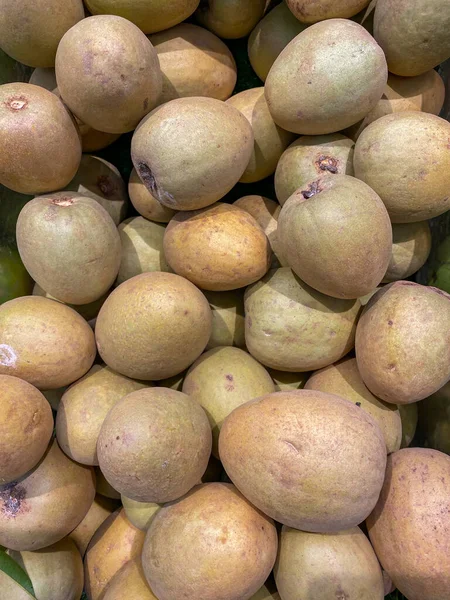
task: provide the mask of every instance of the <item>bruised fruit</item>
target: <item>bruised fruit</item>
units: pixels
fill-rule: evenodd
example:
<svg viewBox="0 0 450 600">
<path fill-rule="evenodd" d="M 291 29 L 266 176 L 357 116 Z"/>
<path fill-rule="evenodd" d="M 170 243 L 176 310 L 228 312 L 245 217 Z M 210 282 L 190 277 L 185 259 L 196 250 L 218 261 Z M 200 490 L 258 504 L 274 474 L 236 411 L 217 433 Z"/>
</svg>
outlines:
<svg viewBox="0 0 450 600">
<path fill-rule="evenodd" d="M 0 544 L 13 550 L 35 550 L 46 547 L 60 540 L 71 532 L 81 521 L 89 510 L 95 495 L 95 477 L 92 469 L 73 462 L 60 450 L 55 439 L 41 461 L 34 470 L 18 481 L 0 487 Z"/>
<path fill-rule="evenodd" d="M 253 0 L 249 2 L 246 0 L 201 0 L 197 12 L 195 13 L 199 23 L 212 31 L 221 38 L 232 39 L 244 37 L 250 33 L 263 16 L 266 4 L 266 0 Z"/>
<path fill-rule="evenodd" d="M 168 223 L 175 213 L 173 210 L 163 205 L 153 196 L 139 177 L 135 168 L 132 169 L 128 186 L 128 191 L 131 202 L 138 213 L 147 219 L 157 222 Z"/>
<path fill-rule="evenodd" d="M 281 371 L 274 369 L 269 368 L 268 371 L 275 384 L 275 391 L 287 391 L 299 389 L 303 389 L 310 375 L 310 372 L 291 372 Z"/>
<path fill-rule="evenodd" d="M 354 178 L 346 175 L 328 175 L 311 182 L 296 191 L 283 206 L 278 221 L 278 233 L 284 257 L 294 272 L 309 285 L 327 295 L 339 298 L 358 298 L 372 291 L 381 281 L 386 272 L 392 252 L 392 228 L 386 209 L 379 197 L 369 186 Z"/>
<path fill-rule="evenodd" d="M 132 524 L 143 531 L 147 530 L 156 514 L 162 506 L 162 504 L 147 502 L 141 502 L 130 499 L 122 494 L 121 496 L 121 500 L 127 517 Z"/>
<path fill-rule="evenodd" d="M 305 23 L 314 23 L 328 19 L 332 19 L 336 18 L 347 19 L 356 15 L 369 4 L 369 0 L 286 0 L 286 4 L 298 20 Z"/>
<path fill-rule="evenodd" d="M 57 47 L 62 37 L 69 29 L 84 18 L 84 9 L 82 0 L 22 0 L 18 2 L 12 2 L 8 0 L 0 0 L 0 30 L 1 48 L 8 54 L 18 61 L 33 67 L 54 67 Z"/>
<path fill-rule="evenodd" d="M 297 36 L 281 53 L 273 65 L 266 79 L 265 92 L 270 112 L 274 120 L 280 127 L 296 133 L 310 135 L 326 134 L 339 131 L 359 121 L 377 104 L 383 93 L 388 76 L 385 56 L 381 49 L 369 33 L 361 25 L 345 19 L 330 19 L 309 27 Z"/>
<path fill-rule="evenodd" d="M 304 531 L 319 532 L 333 532 L 355 526 L 365 519 L 376 504 L 383 482 L 386 463 L 386 447 L 383 435 L 373 418 L 354 404 L 335 395 L 309 390 L 297 390 L 288 392 L 277 392 L 249 402 L 235 409 L 227 418 L 222 427 L 219 442 L 220 458 L 230 479 L 252 504 L 279 522 Z"/>
<path fill-rule="evenodd" d="M 426 446 L 433 449 L 438 450 L 450 455 L 450 383 L 447 383 L 438 391 L 420 403 L 419 407 L 421 428 L 424 436 Z"/>
<path fill-rule="evenodd" d="M 102 600 L 122 600 L 127 597 L 142 600 L 158 600 L 151 591 L 146 580 L 141 563 L 140 558 L 135 558 L 126 563 L 116 574 L 110 582 L 107 587 Z"/>
<path fill-rule="evenodd" d="M 110 499 L 97 495 L 84 518 L 74 530 L 68 536 L 76 545 L 80 554 L 83 557 L 90 541 L 97 530 L 104 521 L 113 513 L 117 506 L 117 503 Z"/>
<path fill-rule="evenodd" d="M 372 298 L 363 311 L 358 324 L 356 336 L 356 356 L 360 373 L 365 383 L 372 393 L 385 401 L 398 404 L 406 404 L 424 399 L 439 390 L 450 378 L 450 352 L 447 325 L 450 321 L 450 296 L 437 288 L 423 286 L 407 281 L 400 281 L 384 287 Z"/>
<path fill-rule="evenodd" d="M 95 330 L 98 349 L 100 354 L 107 365 L 116 371 L 132 378 L 147 380 L 159 380 L 176 375 L 184 370 L 194 362 L 205 348 L 211 333 L 211 310 L 205 296 L 191 283 L 183 278 L 171 273 L 153 272 L 136 276 L 120 285 L 107 299 L 98 316 Z M 1 330 L 1 306 L 0 308 L 0 332 Z"/>
<path fill-rule="evenodd" d="M 206 348 L 209 349 L 221 346 L 235 346 L 242 349 L 245 345 L 245 332 L 244 301 L 243 290 L 233 290 L 226 292 L 204 292 L 212 311 L 212 331 Z"/>
<path fill-rule="evenodd" d="M 269 272 L 262 280 L 247 288 L 245 295 L 245 313 L 246 317 L 245 330 L 246 343 L 249 351 L 257 360 L 266 366 L 284 371 L 299 372 L 322 368 L 341 358 L 353 348 L 357 321 L 361 306 L 358 300 L 345 300 L 329 297 L 311 288 L 303 282 L 288 268 L 282 268 Z"/>
<path fill-rule="evenodd" d="M 103 423 L 111 408 L 126 395 L 134 391 L 147 387 L 145 383 L 135 381 L 112 371 L 108 366 L 94 365 L 87 374 L 71 386 L 64 394 L 59 404 L 56 422 L 56 433 L 60 447 L 70 458 L 82 464 L 91 465 L 98 465 L 97 448 L 97 440 Z"/>
<path fill-rule="evenodd" d="M 427 221 L 420 222 L 393 224 L 393 243 L 391 259 L 388 268 L 382 282 L 390 282 L 407 278 L 418 271 L 426 262 L 430 253 L 432 240 L 430 227 Z"/>
<path fill-rule="evenodd" d="M 208 30 L 189 23 L 183 23 L 168 30 L 150 36 L 150 40 L 157 52 L 161 70 L 163 75 L 163 89 L 159 103 L 162 104 L 176 98 L 194 96 L 205 96 L 225 100 L 231 96 L 236 82 L 237 75 L 235 62 L 232 54 L 224 42 Z"/>
<path fill-rule="evenodd" d="M 142 32 L 131 22 L 118 16 L 102 15 L 84 19 L 65 34 L 59 45 L 56 60 L 56 74 L 59 92 L 63 100 L 74 114 L 86 124 L 98 130 L 110 133 L 123 133 L 133 130 L 144 116 L 157 104 L 162 88 L 162 77 L 156 52 L 151 43 Z"/>
<path fill-rule="evenodd" d="M 0 306 L 0 374 L 16 376 L 27 381 L 38 388 L 44 390 L 56 389 L 68 385 L 83 376 L 93 364 L 96 353 L 94 335 L 87 322 L 77 313 L 61 303 L 35 296 L 26 296 L 9 301 Z"/>
<path fill-rule="evenodd" d="M 154 110 L 137 129 L 133 136 L 131 150 L 133 163 L 142 181 L 155 198 L 170 208 L 178 210 L 192 210 L 202 208 L 212 204 L 228 193 L 244 173 L 253 151 L 253 134 L 251 126 L 247 120 L 236 108 L 216 99 L 201 97 L 192 97 L 173 100 Z"/>
<path fill-rule="evenodd" d="M 44 88 L 25 83 L 12 83 L 0 86 L 0 142 L 2 149 L 0 160 L 0 183 L 17 192 L 25 194 L 37 194 L 63 188 L 74 176 L 81 160 L 81 145 L 79 135 L 73 120 L 60 99 Z"/>
<path fill-rule="evenodd" d="M 174 271 L 201 288 L 213 291 L 225 291 L 244 287 L 258 280 L 267 272 L 270 262 L 270 247 L 268 239 L 255 219 L 247 212 L 230 204 L 218 203 L 197 211 L 180 212 L 173 217 L 166 229 L 164 237 L 164 251 L 167 262 Z"/>
<path fill-rule="evenodd" d="M 156 387 L 131 392 L 111 408 L 104 421 L 99 434 L 97 449 L 100 468 L 111 485 L 121 493 L 134 500 L 161 503 L 173 501 L 188 492 L 200 479 L 206 469 L 211 451 L 211 428 L 206 414 L 198 403 L 183 393 L 164 388 Z"/>
<path fill-rule="evenodd" d="M 163 507 L 155 517 L 147 533 L 143 549 L 142 564 L 148 583 L 159 600 L 170 600 L 183 597 L 187 600 L 233 600 L 237 598 L 248 600 L 263 585 L 275 562 L 277 549 L 277 534 L 273 521 L 255 509 L 231 484 L 212 483 L 198 486 L 178 502 Z"/>
<path fill-rule="evenodd" d="M 18 249 L 25 266 L 32 277 L 44 290 L 63 302 L 75 304 L 86 304 L 96 300 L 109 290 L 117 275 L 120 263 L 120 237 L 112 219 L 104 208 L 92 198 L 73 192 L 60 192 L 52 195 L 38 197 L 26 204 L 19 216 L 16 230 Z"/>
<path fill-rule="evenodd" d="M 53 418 L 51 408 L 45 397 L 35 387 L 23 380 L 7 375 L 0 375 L 0 486 L 11 482 L 23 476 L 29 471 L 40 461 L 46 450 L 53 431 Z"/>
<path fill-rule="evenodd" d="M 90 303 L 86 304 L 79 305 L 63 303 L 65 304 L 80 314 L 86 321 L 90 321 L 91 319 L 95 319 L 98 314 L 100 309 L 109 293 L 109 289 L 105 294 L 98 299 Z M 55 301 L 62 302 L 50 294 L 46 292 L 36 283 L 35 284 L 32 291 L 32 296 L 40 296 Z"/>
<path fill-rule="evenodd" d="M 450 556 L 447 550 L 450 527 L 450 515 L 448 507 L 450 472 L 450 457 L 438 451 L 420 448 L 407 448 L 399 451 L 388 457 L 386 479 L 377 505 L 367 521 L 367 525 L 371 542 L 384 570 L 388 573 L 397 589 L 410 600 L 445 600 L 450 588 Z"/>
</svg>

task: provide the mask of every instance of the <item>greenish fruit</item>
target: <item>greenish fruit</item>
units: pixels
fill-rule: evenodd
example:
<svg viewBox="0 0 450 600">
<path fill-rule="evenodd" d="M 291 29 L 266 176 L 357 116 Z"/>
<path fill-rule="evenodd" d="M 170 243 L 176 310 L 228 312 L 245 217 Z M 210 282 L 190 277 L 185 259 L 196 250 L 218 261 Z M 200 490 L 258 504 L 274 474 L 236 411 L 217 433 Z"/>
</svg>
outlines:
<svg viewBox="0 0 450 600">
<path fill-rule="evenodd" d="M 435 271 L 430 279 L 429 284 L 443 290 L 448 293 L 450 293 L 450 236 L 443 240 L 437 250 L 436 257 L 438 264 Z"/>
<path fill-rule="evenodd" d="M 351 176 L 330 174 L 323 176 L 298 189 L 283 206 L 278 221 L 278 232 L 283 254 L 292 270 L 309 285 L 323 293 L 338 298 L 359 298 L 372 291 L 382 280 L 388 267 L 392 251 L 392 229 L 388 213 L 381 199 L 368 185 Z"/>
<path fill-rule="evenodd" d="M 148 220 L 156 222 L 168 223 L 174 215 L 175 211 L 163 205 L 154 197 L 140 178 L 135 168 L 133 167 L 130 177 L 128 187 L 128 191 L 131 202 L 138 213 Z"/>
<path fill-rule="evenodd" d="M 297 189 L 304 186 L 315 179 L 325 174 L 333 174 L 354 175 L 353 163 L 354 143 L 351 139 L 339 133 L 322 136 L 302 136 L 292 143 L 283 153 L 277 165 L 275 175 L 275 189 L 278 200 L 282 206 Z"/>
<path fill-rule="evenodd" d="M 32 291 L 32 295 L 47 298 L 64 304 L 74 310 L 83 317 L 86 321 L 90 321 L 96 318 L 102 306 L 110 292 L 109 290 L 98 299 L 90 303 L 78 305 L 62 302 L 41 288 L 39 284 L 35 283 Z"/>
<path fill-rule="evenodd" d="M 393 224 L 393 240 L 392 253 L 388 268 L 383 279 L 383 283 L 406 279 L 419 270 L 425 263 L 430 255 L 432 239 L 430 227 L 427 221 L 413 223 Z"/>
<path fill-rule="evenodd" d="M 229 39 L 241 38 L 247 36 L 257 24 L 263 16 L 266 5 L 266 0 L 253 0 L 249 2 L 246 0 L 201 0 L 195 15 L 199 23 L 222 38 Z"/>
<path fill-rule="evenodd" d="M 32 70 L 28 67 L 16 61 L 0 49 L 0 85 L 19 81 L 28 82 Z"/>
<path fill-rule="evenodd" d="M 182 391 L 182 387 L 186 371 L 185 371 L 171 377 L 157 381 L 156 384 L 159 387 L 167 388 L 172 389 L 176 391 Z"/>
<path fill-rule="evenodd" d="M 209 303 L 212 313 L 212 331 L 206 348 L 207 350 L 221 346 L 234 346 L 240 348 L 245 348 L 245 328 L 244 305 L 244 298 L 243 289 L 224 292 L 219 292 L 203 291 Z"/>
<path fill-rule="evenodd" d="M 450 383 L 447 383 L 439 390 L 432 395 L 421 402 L 419 408 L 419 415 L 421 429 L 425 439 L 425 446 L 445 453 L 450 455 Z"/>
<path fill-rule="evenodd" d="M 265 92 L 269 109 L 275 122 L 284 129 L 300 134 L 315 135 L 332 133 L 346 128 L 361 120 L 377 103 L 382 96 L 388 77 L 386 61 L 382 50 L 366 30 L 358 24 L 346 19 L 332 19 L 312 25 L 299 34 L 281 53 L 273 64 L 265 83 Z M 297 68 L 301 62 L 302 68 Z"/>
<path fill-rule="evenodd" d="M 286 0 L 287 5 L 297 19 L 302 22 L 310 24 L 327 19 L 334 19 L 336 18 L 347 19 L 356 15 L 369 4 L 369 0 L 318 0 Z"/>
<path fill-rule="evenodd" d="M 33 281 L 24 266 L 18 252 L 13 249 L 2 247 L 0 250 L 0 304 L 21 296 L 30 295 L 33 288 Z"/>
<path fill-rule="evenodd" d="M 288 391 L 305 388 L 304 387 L 307 381 L 310 376 L 310 372 L 288 372 L 269 368 L 267 369 L 275 384 L 275 391 Z"/>
<path fill-rule="evenodd" d="M 450 57 L 450 40 L 448 33 L 450 26 L 450 13 L 447 0 L 408 0 L 408 2 L 399 2 L 395 0 L 377 0 L 374 17 L 374 37 L 380 45 L 385 53 L 389 68 L 392 73 L 403 76 L 414 76 L 419 75 L 433 68 Z"/>
<path fill-rule="evenodd" d="M 142 502 L 133 500 L 122 494 L 121 499 L 124 509 L 127 518 L 134 526 L 143 531 L 147 531 L 153 519 L 162 506 L 163 505 L 151 502 Z"/>
<path fill-rule="evenodd" d="M 402 437 L 401 448 L 405 448 L 409 446 L 414 438 L 416 431 L 418 423 L 418 403 L 412 403 L 408 404 L 398 405 L 402 423 Z"/>
</svg>

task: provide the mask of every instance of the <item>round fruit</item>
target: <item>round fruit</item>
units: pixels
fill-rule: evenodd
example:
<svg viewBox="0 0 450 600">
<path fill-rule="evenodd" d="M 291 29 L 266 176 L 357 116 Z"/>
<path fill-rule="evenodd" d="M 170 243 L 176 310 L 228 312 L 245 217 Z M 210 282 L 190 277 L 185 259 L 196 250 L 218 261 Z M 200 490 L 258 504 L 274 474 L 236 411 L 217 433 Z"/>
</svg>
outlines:
<svg viewBox="0 0 450 600">
<path fill-rule="evenodd" d="M 153 594 L 150 589 L 145 578 L 140 558 L 135 558 L 126 563 L 116 574 L 108 585 L 102 600 L 122 600 L 127 597 L 142 600 L 158 600 Z"/>
<path fill-rule="evenodd" d="M 420 419 L 422 431 L 425 439 L 425 445 L 431 448 L 445 453 L 450 455 L 450 383 L 447 383 L 438 391 L 420 403 Z"/>
<path fill-rule="evenodd" d="M 210 306 L 212 313 L 212 331 L 206 349 L 210 349 L 220 346 L 234 346 L 241 348 L 245 346 L 245 330 L 244 301 L 243 290 L 234 290 L 227 292 L 204 292 Z"/>
<path fill-rule="evenodd" d="M 413 223 L 393 224 L 393 242 L 392 253 L 389 265 L 382 282 L 390 282 L 407 278 L 418 271 L 426 262 L 430 253 L 432 240 L 430 227 L 427 221 Z"/>
<path fill-rule="evenodd" d="M 29 274 L 25 268 L 20 257 L 19 253 L 15 250 L 5 247 L 0 248 L 0 305 L 8 301 L 21 296 L 30 295 L 33 288 L 33 282 Z"/>
<path fill-rule="evenodd" d="M 78 550 L 83 558 L 88 545 L 94 534 L 100 526 L 114 511 L 117 505 L 113 500 L 97 495 L 84 518 L 74 530 L 68 536 L 76 545 Z"/>
<path fill-rule="evenodd" d="M 168 223 L 175 213 L 176 212 L 160 203 L 149 191 L 139 177 L 134 167 L 129 178 L 128 192 L 132 203 L 137 212 L 147 219 L 157 222 Z"/>
<path fill-rule="evenodd" d="M 253 0 L 249 2 L 245 0 L 201 0 L 196 15 L 198 22 L 212 31 L 221 38 L 235 39 L 247 36 L 263 16 L 266 4 L 266 0 Z"/>
<path fill-rule="evenodd" d="M 369 4 L 369 0 L 319 0 L 318 2 L 314 0 L 286 0 L 286 4 L 298 20 L 305 23 L 314 23 L 328 19 L 336 18 L 347 19 L 358 13 Z"/>
<path fill-rule="evenodd" d="M 125 512 L 127 518 L 133 525 L 143 531 L 147 531 L 154 517 L 162 506 L 162 504 L 135 501 L 121 494 L 121 499 Z"/>
</svg>

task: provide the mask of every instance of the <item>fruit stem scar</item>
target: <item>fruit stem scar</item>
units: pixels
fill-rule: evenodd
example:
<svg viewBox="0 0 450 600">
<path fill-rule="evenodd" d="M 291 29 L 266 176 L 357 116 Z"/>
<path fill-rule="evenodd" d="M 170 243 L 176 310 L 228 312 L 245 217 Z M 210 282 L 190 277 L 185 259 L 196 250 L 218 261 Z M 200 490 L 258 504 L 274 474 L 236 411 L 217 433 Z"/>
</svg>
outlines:
<svg viewBox="0 0 450 600">
<path fill-rule="evenodd" d="M 18 110 L 22 110 L 24 108 L 28 105 L 28 101 L 26 97 L 24 96 L 17 96 L 10 98 L 7 102 L 6 100 L 5 105 L 6 107 L 16 111 Z"/>
<path fill-rule="evenodd" d="M 318 180 L 308 185 L 308 190 L 305 190 L 301 191 L 301 193 L 305 199 L 308 199 L 322 191 L 322 189 L 320 186 L 320 181 Z"/>
<path fill-rule="evenodd" d="M 324 155 L 320 155 L 316 162 L 317 167 L 322 171 L 326 171 L 335 174 L 338 172 L 338 162 L 334 157 Z"/>
</svg>

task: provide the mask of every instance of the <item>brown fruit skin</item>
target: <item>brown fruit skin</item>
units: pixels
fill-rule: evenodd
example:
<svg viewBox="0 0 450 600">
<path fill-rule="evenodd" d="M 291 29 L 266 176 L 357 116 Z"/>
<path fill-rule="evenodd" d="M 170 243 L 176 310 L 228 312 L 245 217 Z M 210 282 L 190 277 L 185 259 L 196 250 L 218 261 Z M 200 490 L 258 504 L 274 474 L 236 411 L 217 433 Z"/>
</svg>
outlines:
<svg viewBox="0 0 450 600">
<path fill-rule="evenodd" d="M 156 52 L 148 39 L 134 24 L 120 17 L 109 15 L 101 15 L 84 19 L 64 35 L 58 47 L 55 66 L 59 93 L 72 112 L 86 124 L 98 130 L 116 134 L 132 131 L 143 117 L 157 104 L 162 88 L 162 77 Z"/>
<path fill-rule="evenodd" d="M 361 307 L 358 300 L 343 300 L 328 297 L 313 289 L 303 282 L 288 268 L 281 268 L 268 273 L 262 280 L 247 288 L 245 295 L 245 337 L 249 352 L 260 362 L 266 366 L 284 371 L 298 372 L 315 370 L 328 365 L 341 358 L 353 348 L 356 330 L 356 323 Z"/>
<path fill-rule="evenodd" d="M 81 556 L 83 557 L 86 551 L 90 541 L 97 530 L 100 526 L 117 508 L 117 503 L 110 499 L 97 495 L 84 518 L 74 530 L 68 536 L 76 545 Z"/>
<path fill-rule="evenodd" d="M 358 371 L 356 359 L 352 358 L 345 358 L 338 362 L 312 374 L 305 386 L 305 389 L 320 391 L 337 395 L 357 405 L 370 414 L 377 423 L 384 436 L 388 454 L 400 449 L 402 434 L 402 424 L 398 407 L 384 402 L 375 397 L 366 387 Z"/>
<path fill-rule="evenodd" d="M 208 30 L 189 23 L 183 23 L 168 30 L 153 35 L 149 38 L 157 53 L 163 77 L 163 89 L 159 103 L 162 104 L 179 97 L 205 96 L 215 98 L 223 101 L 230 97 L 235 86 L 237 77 L 236 65 L 232 54 L 224 42 Z"/>
<path fill-rule="evenodd" d="M 183 597 L 187 600 L 233 600 L 237 598 L 247 600 L 263 585 L 275 562 L 278 543 L 276 529 L 272 521 L 256 509 L 230 484 L 212 483 L 198 486 L 177 502 L 160 509 L 148 530 L 143 549 L 142 564 L 148 583 L 159 600 L 170 600 Z"/>
<path fill-rule="evenodd" d="M 55 389 L 66 386 L 83 376 L 92 367 L 96 354 L 94 335 L 87 322 L 77 313 L 61 303 L 35 296 L 25 296 L 7 302 L 0 306 L 0 338 L 3 342 L 0 346 L 0 374 L 9 375 L 21 378 L 42 390 Z"/>
<path fill-rule="evenodd" d="M 135 501 L 121 494 L 121 499 L 125 512 L 127 518 L 134 526 L 143 531 L 147 531 L 154 517 L 163 505 L 161 504 Z"/>
<path fill-rule="evenodd" d="M 0 544 L 13 550 L 37 550 L 48 546 L 60 540 L 70 533 L 83 520 L 91 505 L 95 495 L 95 477 L 92 469 L 73 462 L 60 450 L 55 439 L 38 466 L 19 481 L 0 487 Z"/>
<path fill-rule="evenodd" d="M 372 393 L 385 401 L 398 404 L 406 404 L 424 399 L 439 390 L 450 378 L 450 350 L 447 325 L 450 319 L 450 296 L 437 288 L 423 286 L 407 281 L 400 281 L 386 286 L 372 297 L 361 315 L 356 332 L 356 356 L 360 373 L 365 383 Z"/>
<path fill-rule="evenodd" d="M 448 146 L 450 137 L 450 123 L 433 115 L 415 111 L 398 113 L 382 117 L 366 128 L 358 139 L 355 148 L 354 160 L 355 176 L 364 181 L 380 196 L 386 206 L 393 223 L 407 223 L 427 220 L 443 213 L 450 208 L 450 155 Z"/>
<path fill-rule="evenodd" d="M 81 0 L 23 0 L 19 2 L 12 2 L 8 0 L 0 0 L 0 30 L 1 48 L 16 60 L 32 67 L 53 67 L 55 63 L 56 50 L 63 35 L 73 26 L 84 18 L 84 8 Z"/>
<path fill-rule="evenodd" d="M 383 567 L 391 577 L 396 587 L 410 600 L 446 600 L 450 586 L 450 554 L 449 550 L 450 518 L 448 507 L 450 472 L 450 457 L 438 451 L 420 448 L 407 448 L 399 451 L 388 457 L 386 479 L 377 505 L 367 521 L 367 525 L 371 542 Z"/>
<path fill-rule="evenodd" d="M 278 231 L 283 253 L 289 265 L 296 274 L 309 285 L 323 293 L 333 297 L 351 299 L 360 297 L 372 291 L 381 281 L 387 269 L 392 251 L 392 230 L 389 216 L 383 203 L 376 193 L 361 181 L 346 175 L 327 175 L 297 190 L 282 208 L 278 222 Z"/>
<path fill-rule="evenodd" d="M 218 203 L 196 211 L 178 212 L 170 222 L 165 231 L 163 248 L 166 260 L 173 270 L 202 289 L 213 291 L 223 291 L 232 290 L 247 286 L 263 277 L 270 265 L 270 245 L 267 237 L 253 217 L 241 209 L 229 204 Z"/>
<path fill-rule="evenodd" d="M 265 95 L 274 121 L 282 128 L 299 134 L 312 135 L 326 134 L 339 131 L 359 121 L 377 104 L 383 93 L 388 75 L 385 57 L 381 49 L 369 33 L 360 25 L 346 19 L 332 19 L 312 25 L 299 34 L 281 53 L 272 66 L 265 83 Z M 298 62 L 302 61 L 303 69 L 298 69 Z"/>
<path fill-rule="evenodd" d="M 427 221 L 410 223 L 400 224 L 393 224 L 393 243 L 391 260 L 385 275 L 383 279 L 383 283 L 406 279 L 416 272 L 424 265 L 428 258 L 431 250 L 432 239 L 430 227 Z"/>
<path fill-rule="evenodd" d="M 243 289 L 226 292 L 204 292 L 205 296 L 209 302 L 212 313 L 212 331 L 206 349 L 208 350 L 220 346 L 234 346 L 240 348 L 245 348 L 245 329 L 244 300 Z M 164 387 L 173 387 L 169 385 Z"/>
<path fill-rule="evenodd" d="M 286 4 L 299 21 L 310 24 L 329 19 L 339 18 L 343 19 L 347 19 L 356 15 L 369 4 L 369 0 L 319 0 L 319 3 L 314 0 L 286 0 Z"/>
<path fill-rule="evenodd" d="M 120 569 L 129 561 L 140 556 L 146 534 L 133 526 L 125 516 L 124 509 L 117 511 L 105 520 L 93 536 L 86 553 L 84 561 L 85 581 L 85 590 L 88 600 L 103 600 L 106 587 Z"/>
<path fill-rule="evenodd" d="M 53 417 L 51 408 L 45 397 L 36 388 L 25 381 L 8 375 L 0 375 L 0 486 L 11 482 L 23 476 L 37 464 L 45 453 L 53 431 Z"/>
<path fill-rule="evenodd" d="M 122 600 L 127 597 L 131 599 L 142 600 L 158 600 L 151 591 L 146 581 L 141 562 L 139 558 L 135 558 L 125 564 L 116 574 L 106 588 L 103 600 Z"/>
<path fill-rule="evenodd" d="M 358 526 L 332 534 L 321 534 L 305 532 L 282 526 L 277 562 L 274 570 L 277 587 L 282 595 L 283 600 L 315 600 L 319 598 L 334 598 L 338 599 L 355 598 L 362 600 L 384 600 L 384 585 L 382 572 L 377 558 L 367 537 Z"/>
<path fill-rule="evenodd" d="M 297 189 L 326 174 L 333 174 L 354 175 L 353 158 L 354 144 L 352 140 L 339 133 L 322 136 L 302 136 L 292 143 L 283 153 L 277 165 L 275 176 L 275 187 L 277 199 L 282 206 Z"/>
<path fill-rule="evenodd" d="M 0 86 L 0 143 L 2 150 L 0 157 L 0 183 L 13 190 L 25 194 L 37 194 L 63 188 L 74 176 L 81 160 L 81 144 L 78 131 L 70 115 L 61 101 L 52 93 L 40 87 L 25 83 L 13 83 Z"/>
<path fill-rule="evenodd" d="M 119 373 L 136 379 L 149 380 L 161 380 L 176 375 L 191 365 L 203 351 L 210 337 L 212 317 L 209 305 L 203 294 L 191 283 L 183 278 L 171 273 L 153 272 L 136 276 L 120 285 L 107 299 L 98 316 L 96 326 L 96 339 L 99 352 L 106 364 Z"/>
<path fill-rule="evenodd" d="M 422 401 L 419 406 L 421 428 L 423 432 L 425 440 L 425 446 L 445 453 L 450 455 L 450 383 L 447 383 L 434 394 Z"/>
<path fill-rule="evenodd" d="M 168 223 L 175 213 L 176 212 L 160 203 L 149 191 L 139 177 L 134 167 L 133 166 L 128 186 L 128 191 L 131 202 L 138 213 L 147 219 L 155 222 Z"/>
<path fill-rule="evenodd" d="M 98 439 L 97 449 L 100 468 L 111 485 L 121 493 L 134 500 L 145 502 L 163 503 L 172 501 L 187 493 L 199 481 L 206 469 L 211 452 L 211 428 L 206 413 L 197 402 L 185 394 L 165 388 L 156 387 L 139 390 L 128 394 L 111 409 L 103 422 Z"/>
<path fill-rule="evenodd" d="M 412 0 L 400 3 L 395 0 L 378 0 L 374 15 L 374 37 L 380 45 L 385 53 L 390 71 L 398 75 L 407 76 L 416 76 L 433 68 L 450 57 L 450 40 L 448 34 L 450 26 L 450 16 L 447 0 Z"/>
<path fill-rule="evenodd" d="M 173 100 L 154 110 L 139 126 L 132 138 L 131 151 L 133 163 L 142 181 L 157 200 L 170 208 L 178 210 L 194 210 L 209 206 L 226 195 L 239 180 L 248 164 L 253 150 L 253 131 L 247 119 L 235 108 L 214 98 L 190 97 Z"/>
<path fill-rule="evenodd" d="M 81 305 L 91 303 L 98 299 L 110 289 L 118 273 L 121 257 L 121 248 L 120 237 L 113 220 L 104 208 L 96 201 L 90 197 L 82 196 L 75 192 L 60 192 L 55 194 L 37 197 L 26 204 L 19 215 L 16 228 L 17 245 L 23 262 L 27 270 L 33 278 L 44 290 L 63 302 Z"/>
<path fill-rule="evenodd" d="M 252 0 L 252 3 L 245 0 L 208 0 L 201 2 L 195 15 L 199 23 L 222 38 L 229 39 L 235 39 L 247 36 L 263 16 L 266 5 L 266 0 Z"/>
<path fill-rule="evenodd" d="M 268 108 L 264 93 L 264 87 L 257 87 L 243 91 L 227 99 L 227 104 L 233 106 L 241 112 L 251 124 L 254 136 L 254 149 L 246 169 L 240 179 L 241 183 L 251 183 L 262 180 L 274 173 L 278 162 L 283 152 L 294 139 L 296 135 L 278 127 L 273 120 Z"/>
<path fill-rule="evenodd" d="M 297 390 L 288 392 L 277 392 L 249 402 L 235 409 L 224 422 L 219 439 L 220 458 L 230 479 L 252 504 L 280 523 L 305 531 L 318 532 L 333 532 L 352 527 L 361 522 L 369 515 L 376 503 L 383 483 L 386 461 L 386 446 L 382 432 L 371 416 L 346 400 L 334 395 L 310 390 Z"/>
<path fill-rule="evenodd" d="M 56 433 L 60 447 L 70 458 L 82 464 L 93 466 L 98 465 L 97 448 L 97 442 L 101 427 L 110 409 L 125 396 L 134 391 L 147 387 L 144 383 L 133 380 L 116 373 L 106 366 L 94 365 L 87 374 L 72 385 L 64 394 L 59 405 L 56 420 Z"/>
</svg>

